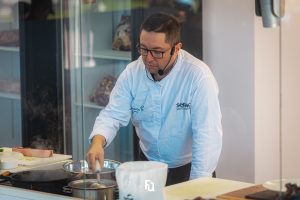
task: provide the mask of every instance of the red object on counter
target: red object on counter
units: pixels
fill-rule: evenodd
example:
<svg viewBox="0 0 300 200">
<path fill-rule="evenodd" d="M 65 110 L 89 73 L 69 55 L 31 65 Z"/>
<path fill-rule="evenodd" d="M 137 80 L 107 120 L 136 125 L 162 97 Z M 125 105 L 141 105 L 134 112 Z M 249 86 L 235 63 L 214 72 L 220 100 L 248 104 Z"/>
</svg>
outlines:
<svg viewBox="0 0 300 200">
<path fill-rule="evenodd" d="M 28 148 L 18 147 L 14 147 L 13 149 L 12 147 L 12 151 L 21 153 L 25 156 L 36 157 L 43 158 L 52 157 L 53 155 L 53 150 L 38 149 Z"/>
</svg>

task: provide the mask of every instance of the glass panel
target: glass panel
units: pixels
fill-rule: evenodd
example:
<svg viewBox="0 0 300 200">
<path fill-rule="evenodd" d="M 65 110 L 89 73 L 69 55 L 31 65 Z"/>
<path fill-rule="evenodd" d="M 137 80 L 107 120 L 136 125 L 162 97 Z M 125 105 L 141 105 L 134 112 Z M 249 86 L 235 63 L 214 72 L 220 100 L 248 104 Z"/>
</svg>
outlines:
<svg viewBox="0 0 300 200">
<path fill-rule="evenodd" d="M 300 46 L 300 37 L 299 39 L 300 29 L 299 25 L 300 21 L 300 2 L 295 0 L 285 0 L 284 13 L 281 19 L 280 40 L 280 59 L 281 85 L 281 156 L 282 154 L 281 163 L 281 171 L 280 178 L 282 178 L 282 188 L 286 189 L 285 183 L 296 183 L 300 188 L 300 177 L 299 173 L 300 161 L 296 155 L 299 155 L 300 151 L 297 146 L 300 139 L 299 128 L 300 106 L 299 107 L 300 93 L 298 86 L 300 82 L 299 76 L 300 72 L 300 62 L 299 58 Z M 297 197 L 293 196 L 293 198 L 299 198 L 299 194 L 297 193 Z"/>
<path fill-rule="evenodd" d="M 119 75 L 131 60 L 131 35 L 126 33 L 127 28 L 130 32 L 131 20 L 130 1 L 81 1 L 75 5 L 72 3 L 78 15 L 77 21 L 74 21 L 74 28 L 70 30 L 75 34 L 74 39 L 76 46 L 70 48 L 72 56 L 78 60 L 75 66 L 71 66 L 71 79 L 72 91 L 74 96 L 72 106 L 72 116 L 73 120 L 72 128 L 73 144 L 72 153 L 74 159 L 83 159 L 89 146 L 88 138 L 92 130 L 95 120 L 99 113 L 107 104 L 109 99 L 109 95 Z M 121 128 L 113 143 L 109 147 L 105 149 L 105 158 L 121 161 L 133 160 L 133 134 L 131 124 L 126 127 Z M 121 35 L 125 33 L 126 38 L 116 39 L 117 34 Z"/>
<path fill-rule="evenodd" d="M 12 146 L 18 146 L 22 145 L 21 122 L 21 100 L 20 102 L 21 97 L 20 92 L 21 92 L 20 81 L 20 53 L 19 42 L 18 7 L 15 2 L 0 2 L 0 58 L 1 62 L 0 67 L 0 119 L 1 123 L 0 136 L 1 146 L 11 147 Z"/>
<path fill-rule="evenodd" d="M 63 81 L 62 42 L 62 34 L 60 10 L 59 4 L 55 4 L 50 1 L 32 1 L 30 5 L 30 11 L 27 17 L 20 21 L 20 55 L 21 61 L 22 105 L 21 109 L 22 113 L 22 128 L 23 146 L 37 148 L 53 149 L 55 153 L 65 153 L 64 142 L 64 103 L 63 91 L 64 89 Z M 26 14 L 24 9 L 21 6 L 20 13 Z"/>
<path fill-rule="evenodd" d="M 44 180 L 40 177 L 32 179 L 32 184 L 23 184 L 19 185 L 12 181 L 0 183 L 6 185 L 60 194 L 64 194 L 61 187 L 67 184 L 67 177 L 59 176 L 54 176 L 50 177 L 58 181 L 64 181 L 63 185 L 55 183 L 46 187 L 43 183 L 47 182 L 51 173 L 53 169 L 61 168 L 62 163 L 73 156 L 65 154 L 71 152 L 66 149 L 69 137 L 66 133 L 71 130 L 64 126 L 65 120 L 69 117 L 64 114 L 66 109 L 64 100 L 68 98 L 67 94 L 65 99 L 63 92 L 64 90 L 63 52 L 62 47 L 63 36 L 62 29 L 62 4 L 58 1 L 52 2 L 51 0 L 39 1 L 34 0 L 30 1 L 8 1 L 2 0 L 0 4 L 0 108 L 0 139 L 1 155 L 0 161 L 1 173 L 8 170 L 13 173 L 18 173 L 27 170 L 31 171 L 33 168 L 41 170 L 47 174 Z M 0 195 L 0 199 L 7 199 Z M 18 195 L 14 193 L 8 196 Z M 10 151 L 18 151 L 13 153 Z"/>
</svg>

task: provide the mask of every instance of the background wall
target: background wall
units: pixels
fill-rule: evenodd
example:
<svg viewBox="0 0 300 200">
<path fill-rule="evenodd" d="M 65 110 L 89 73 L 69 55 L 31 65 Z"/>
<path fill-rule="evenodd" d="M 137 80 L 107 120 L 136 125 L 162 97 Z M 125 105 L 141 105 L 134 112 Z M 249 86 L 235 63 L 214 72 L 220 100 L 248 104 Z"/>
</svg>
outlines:
<svg viewBox="0 0 300 200">
<path fill-rule="evenodd" d="M 253 80 L 255 88 L 255 132 L 253 133 L 255 136 L 255 172 L 253 175 L 255 182 L 263 182 L 267 180 L 276 179 L 280 177 L 280 28 L 262 28 L 262 17 L 254 17 L 254 33 L 255 37 L 254 56 L 255 54 L 254 61 L 255 76 Z"/>
<path fill-rule="evenodd" d="M 223 129 L 224 133 L 223 140 L 223 148 L 217 171 L 217 177 L 228 178 L 236 180 L 253 181 L 254 167 L 254 85 L 254 30 L 253 15 L 254 5 L 252 0 L 244 1 L 237 0 L 233 1 L 227 0 L 223 1 L 213 0 L 203 0 L 203 28 L 204 60 L 211 68 L 218 82 L 220 91 L 220 100 L 223 118 Z"/>
<path fill-rule="evenodd" d="M 300 2 L 296 0 L 286 0 L 286 13 L 283 19 L 281 28 L 262 28 L 262 18 L 255 16 L 255 1 L 251 0 L 240 1 L 236 0 L 203 0 L 203 28 L 204 60 L 211 68 L 217 79 L 220 90 L 220 100 L 223 117 L 223 127 L 224 133 L 223 148 L 217 171 L 217 177 L 259 183 L 280 177 L 280 144 L 282 144 L 283 159 L 282 172 L 284 177 L 297 177 L 297 169 L 299 169 L 299 159 L 291 155 L 298 155 L 300 151 L 297 147 L 297 142 L 300 138 L 297 122 L 300 117 L 300 107 L 297 103 L 300 98 L 300 90 L 296 88 L 300 83 L 298 76 L 300 72 L 300 61 L 296 58 L 300 51 L 299 26 L 295 25 L 300 23 Z M 280 69 L 280 62 L 283 67 Z M 282 119 L 280 124 L 280 116 Z"/>
<path fill-rule="evenodd" d="M 282 168 L 284 177 L 300 177 L 299 168 L 300 170 L 300 160 L 299 156 L 300 152 L 299 146 L 300 136 L 299 120 L 300 122 L 300 104 L 299 106 L 300 98 L 300 42 L 300 0 L 286 0 L 286 14 L 282 21 L 282 29 L 281 33 L 282 37 L 281 55 L 282 61 L 282 88 L 283 86 L 282 95 L 283 97 L 282 102 L 283 106 L 282 113 L 282 132 L 283 165 Z"/>
</svg>

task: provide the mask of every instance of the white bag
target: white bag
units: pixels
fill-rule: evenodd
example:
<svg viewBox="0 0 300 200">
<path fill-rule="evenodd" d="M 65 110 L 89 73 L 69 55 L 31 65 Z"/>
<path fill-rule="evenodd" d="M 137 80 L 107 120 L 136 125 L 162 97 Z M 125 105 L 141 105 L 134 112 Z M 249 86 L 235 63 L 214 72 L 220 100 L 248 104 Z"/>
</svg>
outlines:
<svg viewBox="0 0 300 200">
<path fill-rule="evenodd" d="M 116 170 L 116 177 L 119 190 L 119 199 L 122 200 L 164 200 L 164 188 L 166 183 L 167 177 L 168 166 L 167 164 L 155 161 L 133 161 L 131 162 L 126 162 L 120 165 Z"/>
</svg>

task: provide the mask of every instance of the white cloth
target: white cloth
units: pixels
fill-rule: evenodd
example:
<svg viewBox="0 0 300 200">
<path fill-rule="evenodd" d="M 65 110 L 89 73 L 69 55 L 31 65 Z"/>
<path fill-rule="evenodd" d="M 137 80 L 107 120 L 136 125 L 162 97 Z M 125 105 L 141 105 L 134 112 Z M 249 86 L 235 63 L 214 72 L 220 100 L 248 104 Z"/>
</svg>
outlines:
<svg viewBox="0 0 300 200">
<path fill-rule="evenodd" d="M 107 141 L 107 146 L 113 139 L 120 126 L 126 126 L 131 119 L 140 140 L 140 146 L 146 157 L 150 160 L 160 161 L 168 164 L 169 168 L 175 168 L 186 164 L 192 161 L 190 179 L 211 176 L 217 165 L 222 146 L 222 138 L 221 113 L 218 98 L 218 87 L 216 81 L 207 65 L 184 50 L 180 50 L 177 61 L 173 68 L 166 77 L 159 81 L 153 81 L 151 75 L 146 71 L 141 57 L 135 61 L 131 62 L 121 74 L 111 94 L 109 103 L 100 113 L 95 122 L 90 138 L 97 134 L 103 135 Z"/>
</svg>

